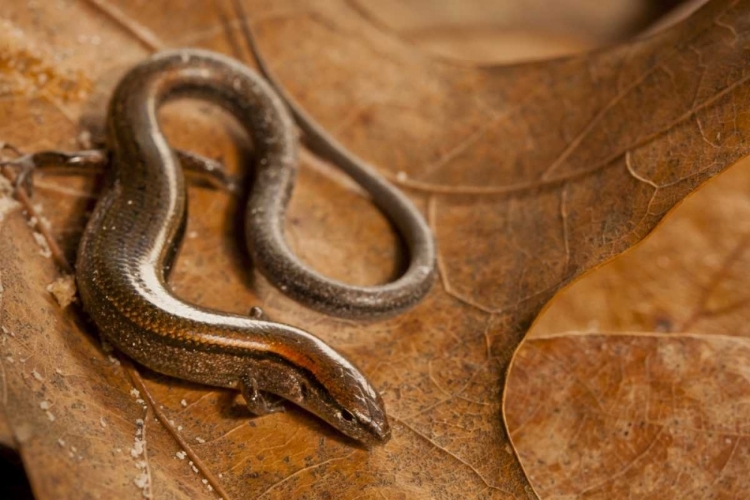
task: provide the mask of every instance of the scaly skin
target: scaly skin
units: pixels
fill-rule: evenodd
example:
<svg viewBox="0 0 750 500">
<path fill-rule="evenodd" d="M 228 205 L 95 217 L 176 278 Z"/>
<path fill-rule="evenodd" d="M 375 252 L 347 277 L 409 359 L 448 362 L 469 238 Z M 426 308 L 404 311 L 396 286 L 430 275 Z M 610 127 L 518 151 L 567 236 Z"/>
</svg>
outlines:
<svg viewBox="0 0 750 500">
<path fill-rule="evenodd" d="M 230 110 L 253 137 L 257 163 L 267 189 L 276 188 L 274 200 L 262 199 L 260 207 L 283 222 L 283 212 L 293 184 L 297 166 L 297 140 L 293 122 L 282 102 L 260 76 L 233 60 L 207 51 L 183 50 L 158 54 L 131 70 L 118 85 L 111 102 L 108 118 L 108 143 L 113 163 L 106 193 L 101 197 L 87 226 L 78 253 L 76 277 L 83 305 L 105 338 L 136 361 L 156 371 L 190 381 L 241 390 L 253 412 L 269 411 L 262 394 L 276 394 L 314 413 L 350 437 L 368 445 L 386 442 L 391 435 L 381 397 L 353 365 L 312 334 L 283 324 L 216 312 L 183 302 L 170 291 L 165 281 L 180 243 L 187 215 L 184 179 L 180 164 L 161 131 L 156 118 L 157 108 L 170 97 L 189 95 L 210 100 Z"/>
</svg>

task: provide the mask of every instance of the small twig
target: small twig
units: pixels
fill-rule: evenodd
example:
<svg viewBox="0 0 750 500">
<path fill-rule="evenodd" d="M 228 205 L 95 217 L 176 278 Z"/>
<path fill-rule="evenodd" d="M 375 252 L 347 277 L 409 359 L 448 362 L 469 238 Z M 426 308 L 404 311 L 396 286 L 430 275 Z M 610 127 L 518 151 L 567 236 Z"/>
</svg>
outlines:
<svg viewBox="0 0 750 500">
<path fill-rule="evenodd" d="M 151 471 L 148 456 L 148 449 L 146 431 L 147 433 L 147 425 L 151 415 L 153 406 L 149 406 L 146 410 L 142 431 L 143 451 L 144 462 L 146 463 L 147 485 L 147 489 L 144 496 L 149 499 L 153 499 L 153 487 Z"/>
</svg>

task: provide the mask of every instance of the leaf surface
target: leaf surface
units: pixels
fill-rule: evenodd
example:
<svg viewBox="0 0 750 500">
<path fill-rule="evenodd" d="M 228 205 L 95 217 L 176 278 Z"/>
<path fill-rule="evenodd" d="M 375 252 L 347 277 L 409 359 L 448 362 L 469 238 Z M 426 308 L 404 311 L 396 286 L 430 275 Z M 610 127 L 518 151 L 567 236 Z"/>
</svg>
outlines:
<svg viewBox="0 0 750 500">
<path fill-rule="evenodd" d="M 670 214 L 647 241 L 578 281 L 556 297 L 538 319 L 516 353 L 507 383 L 505 412 L 512 440 L 533 483 L 542 497 L 620 498 L 629 495 L 640 498 L 742 498 L 748 495 L 748 426 L 750 392 L 747 272 L 750 268 L 750 226 L 747 222 L 750 211 L 750 163 L 746 158 L 694 194 Z"/>
<path fill-rule="evenodd" d="M 177 293 L 188 301 L 239 314 L 260 303 L 272 318 L 312 331 L 356 363 L 382 393 L 394 428 L 392 442 L 368 452 L 357 448 L 322 423 L 297 410 L 254 419 L 233 394 L 161 377 L 140 367 L 130 372 L 102 349 L 95 330 L 75 307 L 62 312 L 45 289 L 59 274 L 44 255 L 19 209 L 9 209 L 3 220 L 0 317 L 8 332 L 2 342 L 3 400 L 9 426 L 39 499 L 86 491 L 91 497 L 152 495 L 156 498 L 213 497 L 207 486 L 222 487 L 228 497 L 313 498 L 533 498 L 535 493 L 506 434 L 501 408 L 505 374 L 514 351 L 540 309 L 562 285 L 641 240 L 671 207 L 697 186 L 746 154 L 747 104 L 750 99 L 745 38 L 750 30 L 750 2 L 713 1 L 686 21 L 658 35 L 571 58 L 502 67 L 475 67 L 430 56 L 383 29 L 352 3 L 328 0 L 317 2 L 244 1 L 265 57 L 286 87 L 324 127 L 404 189 L 427 215 L 439 245 L 440 281 L 421 305 L 393 319 L 372 323 L 342 321 L 312 312 L 289 300 L 254 274 L 237 237 L 237 203 L 223 193 L 191 187 L 188 235 L 171 281 Z M 239 47 L 240 26 L 228 2 L 196 0 L 137 3 L 109 0 L 8 5 L 0 41 L 6 48 L 0 74 L 3 86 L 1 139 L 27 151 L 51 147 L 76 150 L 83 129 L 100 139 L 107 98 L 122 72 L 158 48 L 200 46 L 250 59 Z M 286 234 L 298 255 L 323 273 L 354 283 L 381 283 L 397 273 L 404 258 L 389 224 L 358 190 L 328 163 L 305 156 L 288 215 Z M 162 121 L 173 144 L 222 159 L 234 168 L 252 155 L 242 132 L 224 114 L 204 104 L 176 102 L 164 108 Z M 94 178 L 38 177 L 35 202 L 70 260 L 100 186 Z M 185 448 L 201 461 L 190 466 Z M 144 391 L 132 392 L 145 379 Z"/>
</svg>

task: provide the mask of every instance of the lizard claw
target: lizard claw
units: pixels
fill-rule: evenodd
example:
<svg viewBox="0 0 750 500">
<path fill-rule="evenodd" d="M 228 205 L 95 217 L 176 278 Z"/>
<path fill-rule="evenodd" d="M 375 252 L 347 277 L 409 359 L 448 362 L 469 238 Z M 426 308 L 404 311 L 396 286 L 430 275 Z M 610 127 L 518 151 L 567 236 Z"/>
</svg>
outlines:
<svg viewBox="0 0 750 500">
<path fill-rule="evenodd" d="M 33 196 L 33 173 L 35 166 L 34 155 L 21 155 L 20 151 L 14 147 L 6 143 L 0 143 L 0 150 L 8 149 L 19 156 L 16 159 L 0 161 L 0 167 L 7 167 L 16 169 L 16 176 L 13 182 L 14 193 L 22 188 L 30 198 Z"/>
<path fill-rule="evenodd" d="M 29 198 L 33 197 L 33 178 L 35 166 L 32 155 L 26 155 L 15 160 L 14 163 L 18 168 L 18 172 L 13 183 L 14 187 L 14 190 L 23 189 Z"/>
</svg>

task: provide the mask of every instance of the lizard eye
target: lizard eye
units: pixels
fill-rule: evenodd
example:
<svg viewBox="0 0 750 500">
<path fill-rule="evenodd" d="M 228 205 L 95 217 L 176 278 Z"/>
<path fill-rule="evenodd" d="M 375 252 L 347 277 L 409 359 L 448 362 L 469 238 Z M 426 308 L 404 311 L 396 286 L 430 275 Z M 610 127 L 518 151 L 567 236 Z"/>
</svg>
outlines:
<svg viewBox="0 0 750 500">
<path fill-rule="evenodd" d="M 340 413 L 342 418 L 347 421 L 350 422 L 354 420 L 354 416 L 348 411 L 344 409 L 342 409 Z"/>
</svg>

